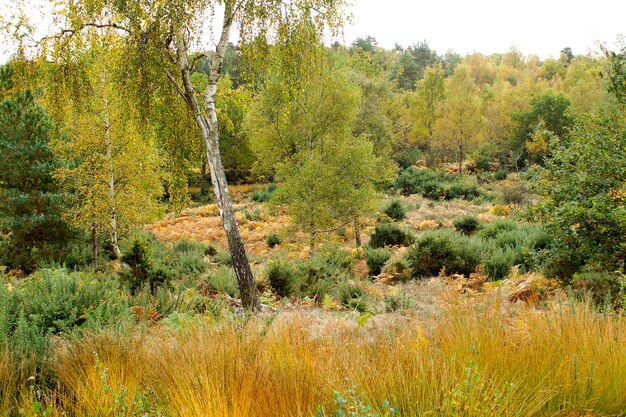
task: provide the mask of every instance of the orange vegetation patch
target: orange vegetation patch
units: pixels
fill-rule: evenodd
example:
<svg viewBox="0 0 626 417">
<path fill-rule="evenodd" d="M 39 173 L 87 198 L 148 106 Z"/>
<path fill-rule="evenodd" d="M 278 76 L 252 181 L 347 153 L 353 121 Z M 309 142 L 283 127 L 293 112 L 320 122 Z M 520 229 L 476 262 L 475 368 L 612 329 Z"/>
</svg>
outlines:
<svg viewBox="0 0 626 417">
<path fill-rule="evenodd" d="M 224 250 L 227 248 L 227 240 L 219 214 L 219 210 L 216 203 L 196 208 L 185 210 L 177 215 L 169 214 L 161 221 L 146 226 L 146 229 L 162 240 L 167 241 L 192 240 L 214 245 Z M 254 256 L 266 256 L 269 251 L 266 242 L 267 236 L 273 233 L 280 235 L 286 234 L 286 229 L 289 223 L 289 219 L 284 213 L 279 213 L 273 216 L 269 215 L 266 210 L 257 205 L 245 203 L 235 205 L 236 215 L 242 237 L 250 254 Z"/>
</svg>

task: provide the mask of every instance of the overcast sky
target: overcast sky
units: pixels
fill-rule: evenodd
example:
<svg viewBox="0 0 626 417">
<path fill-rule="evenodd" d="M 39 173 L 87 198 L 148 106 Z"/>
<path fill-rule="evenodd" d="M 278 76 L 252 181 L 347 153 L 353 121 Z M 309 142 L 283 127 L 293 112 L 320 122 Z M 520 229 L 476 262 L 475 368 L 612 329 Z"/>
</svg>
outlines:
<svg viewBox="0 0 626 417">
<path fill-rule="evenodd" d="M 543 58 L 558 56 L 561 49 L 570 46 L 575 54 L 584 54 L 599 50 L 598 44 L 603 43 L 613 47 L 618 34 L 626 34 L 626 0 L 520 0 L 513 2 L 505 0 L 427 0 L 351 0 L 353 4 L 349 10 L 352 16 L 352 22 L 347 24 L 341 41 L 350 44 L 358 37 L 373 36 L 378 40 L 380 46 L 391 49 L 397 42 L 405 47 L 424 40 L 441 55 L 450 49 L 463 55 L 476 51 L 486 54 L 507 52 L 513 45 L 524 54 L 535 54 Z M 29 10 L 31 17 L 40 24 L 48 19 L 37 16 L 48 2 L 44 0 L 27 0 L 31 4 L 40 5 Z M 12 0 L 0 0 L 0 15 L 7 17 L 15 11 Z M 0 49 L 0 63 L 6 60 L 11 47 L 1 42 Z"/>
<path fill-rule="evenodd" d="M 618 34 L 626 34 L 626 0 L 520 0 L 516 1 L 498 0 L 448 0 L 444 1 L 430 0 L 426 1 L 412 0 L 352 0 L 353 24 L 346 27 L 344 40 L 350 44 L 355 38 L 370 35 L 378 39 L 380 47 L 391 48 L 397 43 L 407 46 L 425 39 L 440 55 L 451 49 L 463 55 L 476 51 L 486 54 L 508 51 L 513 45 L 525 54 L 533 53 L 545 58 L 551 55 L 558 56 L 560 50 L 567 46 L 571 47 L 575 54 L 585 54 L 590 50 L 597 51 L 598 41 L 612 46 Z"/>
</svg>

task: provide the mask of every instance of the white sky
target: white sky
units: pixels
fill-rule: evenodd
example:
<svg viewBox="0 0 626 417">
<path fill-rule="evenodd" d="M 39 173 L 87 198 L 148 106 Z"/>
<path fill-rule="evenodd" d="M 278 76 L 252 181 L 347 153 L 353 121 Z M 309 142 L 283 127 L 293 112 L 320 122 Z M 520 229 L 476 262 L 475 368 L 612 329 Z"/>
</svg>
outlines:
<svg viewBox="0 0 626 417">
<path fill-rule="evenodd" d="M 353 4 L 348 10 L 352 15 L 352 22 L 346 25 L 343 37 L 339 40 L 349 45 L 358 37 L 373 36 L 378 40 L 380 46 L 391 49 L 397 42 L 405 47 L 424 40 L 441 55 L 450 49 L 463 55 L 476 51 L 486 54 L 507 52 L 513 45 L 524 54 L 535 54 L 543 58 L 558 56 L 561 49 L 570 46 L 575 54 L 598 52 L 598 43 L 604 43 L 611 47 L 619 34 L 626 34 L 626 0 L 518 0 L 514 2 L 503 0 L 351 0 Z M 29 3 L 41 6 L 29 9 L 29 14 L 34 21 L 45 26 L 50 17 L 41 16 L 42 10 L 47 9 L 45 0 L 25 0 Z M 8 17 L 15 12 L 14 0 L 0 0 L 0 16 Z M 4 62 L 8 57 L 12 47 L 0 40 L 0 62 Z"/>
<path fill-rule="evenodd" d="M 444 0 L 353 0 L 353 23 L 345 28 L 345 40 L 348 44 L 358 37 L 370 35 L 377 39 L 381 47 L 392 48 L 396 42 L 406 47 L 425 39 L 431 48 L 442 54 L 451 49 L 463 55 L 476 51 L 486 54 L 508 51 L 513 45 L 524 54 L 535 54 L 541 57 L 558 56 L 561 49 L 570 46 L 575 54 L 585 54 L 590 50 L 597 51 L 598 41 L 612 46 L 618 34 L 626 34 L 626 0 Z"/>
</svg>

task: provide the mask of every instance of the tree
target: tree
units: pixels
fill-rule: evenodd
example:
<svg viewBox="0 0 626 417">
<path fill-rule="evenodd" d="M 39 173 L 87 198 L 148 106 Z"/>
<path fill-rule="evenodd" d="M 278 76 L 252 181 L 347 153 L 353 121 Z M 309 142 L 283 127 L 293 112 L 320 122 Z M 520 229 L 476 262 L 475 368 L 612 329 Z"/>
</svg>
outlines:
<svg viewBox="0 0 626 417">
<path fill-rule="evenodd" d="M 459 66 L 452 77 L 446 81 L 446 97 L 440 104 L 438 108 L 438 117 L 435 123 L 433 133 L 436 140 L 436 145 L 445 152 L 449 150 L 455 155 L 458 162 L 459 175 L 462 175 L 463 169 L 462 165 L 466 155 L 470 148 L 479 142 L 483 122 L 480 101 L 476 91 L 476 86 L 467 68 L 463 66 Z"/>
<path fill-rule="evenodd" d="M 543 168 L 539 169 L 538 190 L 542 197 L 531 212 L 535 219 L 543 222 L 547 230 L 556 239 L 556 245 L 551 261 L 558 269 L 552 268 L 548 271 L 566 280 L 583 267 L 587 270 L 612 273 L 618 272 L 623 274 L 626 270 L 626 167 L 623 162 L 626 157 L 626 133 L 624 129 L 626 118 L 622 100 L 626 92 L 626 84 L 616 81 L 623 77 L 623 62 L 611 62 L 605 77 L 607 81 L 606 87 L 612 100 L 606 103 L 597 114 L 581 116 L 573 122 L 566 138 L 562 135 L 553 135 L 550 145 L 550 154 Z M 608 54 L 610 61 L 625 59 L 618 54 Z"/>
<path fill-rule="evenodd" d="M 315 69 L 309 68 L 305 77 L 296 87 L 285 85 L 283 76 L 276 74 L 270 76 L 256 103 L 252 108 L 246 122 L 262 169 L 273 171 L 280 184 L 277 197 L 279 202 L 285 203 L 295 225 L 310 235 L 312 252 L 318 235 L 335 230 L 344 225 L 354 222 L 358 242 L 358 218 L 372 209 L 375 192 L 373 183 L 381 173 L 376 171 L 382 165 L 374 156 L 372 143 L 362 136 L 354 138 L 353 131 L 358 109 L 359 90 L 347 77 L 346 72 L 336 68 L 326 69 L 322 62 Z"/>
<path fill-rule="evenodd" d="M 540 131 L 544 134 L 548 132 L 560 138 L 564 138 L 574 121 L 573 117 L 569 114 L 570 100 L 562 94 L 556 94 L 548 92 L 534 97 L 531 101 L 531 110 L 514 115 L 514 117 L 518 124 L 514 137 L 515 147 L 522 150 L 522 158 L 519 163 L 524 163 L 528 157 L 528 144 L 535 134 Z M 540 163 L 545 155 L 538 155 L 541 156 L 531 161 Z"/>
<path fill-rule="evenodd" d="M 169 81 L 186 104 L 203 138 L 214 191 L 236 274 L 244 308 L 251 310 L 260 309 L 256 286 L 236 219 L 219 148 L 219 127 L 216 103 L 217 88 L 232 27 L 238 24 L 240 34 L 244 41 L 260 36 L 270 42 L 274 33 L 288 31 L 295 22 L 308 21 L 321 33 L 327 23 L 335 28 L 341 20 L 340 12 L 344 4 L 344 0 L 307 0 L 286 2 L 281 0 L 218 0 L 209 2 L 170 0 L 154 3 L 147 3 L 136 0 L 117 2 L 104 0 L 93 3 L 67 4 L 63 11 L 69 24 L 57 38 L 73 34 L 89 26 L 112 27 L 125 34 L 134 59 L 130 64 L 129 73 L 145 78 L 146 82 L 161 83 L 165 80 Z M 191 78 L 194 66 L 202 56 L 191 51 L 190 46 L 202 41 L 200 34 L 206 13 L 218 13 L 223 17 L 221 27 L 217 31 L 219 39 L 214 50 L 210 55 L 211 63 L 207 83 L 201 91 L 195 91 Z M 136 91 L 140 98 L 150 97 L 150 90 L 139 88 Z M 296 57 L 298 45 L 293 45 Z"/>
<path fill-rule="evenodd" d="M 441 64 L 437 64 L 427 69 L 424 74 L 424 78 L 418 82 L 415 93 L 410 103 L 408 111 L 408 117 L 410 121 L 411 129 L 409 135 L 410 142 L 416 143 L 432 157 L 432 148 L 433 132 L 437 119 L 441 114 L 437 110 L 440 103 L 444 98 L 445 88 L 444 75 L 444 71 Z"/>
<path fill-rule="evenodd" d="M 7 236 L 0 249 L 0 260 L 11 268 L 18 268 L 30 273 L 41 259 L 58 259 L 62 257 L 64 246 L 70 240 L 71 232 L 60 216 L 66 201 L 66 194 L 61 190 L 53 177 L 53 173 L 60 163 L 49 148 L 51 122 L 43 108 L 36 104 L 32 91 L 26 90 L 10 94 L 0 104 L 0 233 Z M 2 97 L 11 87 L 11 66 L 0 67 Z"/>
<path fill-rule="evenodd" d="M 397 79 L 398 85 L 401 89 L 410 90 L 414 90 L 417 82 L 422 79 L 425 69 L 432 66 L 440 60 L 435 51 L 431 49 L 426 41 L 422 41 L 408 48 L 401 53 L 399 62 L 396 71 L 395 79 Z"/>
<path fill-rule="evenodd" d="M 609 115 L 589 117 L 576 124 L 567 142 L 556 137 L 550 145 L 550 155 L 538 181 L 538 190 L 543 197 L 534 209 L 535 219 L 543 222 L 547 230 L 557 241 L 556 252 L 553 256 L 555 262 L 560 263 L 557 274 L 566 279 L 583 266 L 598 271 L 625 271 L 626 259 L 626 169 L 623 162 L 626 155 L 626 133 Z"/>
<path fill-rule="evenodd" d="M 111 33 L 111 29 L 94 29 L 84 39 L 89 46 L 83 50 L 78 46 L 62 56 L 64 60 L 55 64 L 62 68 L 51 68 L 51 97 L 47 100 L 50 107 L 56 109 L 55 115 L 60 123 L 59 134 L 53 144 L 53 149 L 66 164 L 57 170 L 57 177 L 73 194 L 72 204 L 66 214 L 69 223 L 91 233 L 92 247 L 92 264 L 97 267 L 98 244 L 99 236 L 105 234 L 110 240 L 115 257 L 121 257 L 119 238 L 132 227 L 147 222 L 159 212 L 158 199 L 163 196 L 161 168 L 161 162 L 150 127 L 140 126 L 138 114 L 119 92 L 122 88 L 119 81 L 120 51 L 120 38 Z M 65 80 L 63 67 L 69 65 L 79 67 L 82 76 Z M 79 99 L 72 94 L 76 88 L 84 91 Z M 63 91 L 63 84 L 70 91 Z"/>
<path fill-rule="evenodd" d="M 365 38 L 358 37 L 352 44 L 350 48 L 352 50 L 360 50 L 364 52 L 370 53 L 374 53 L 378 47 L 377 41 L 373 36 L 368 36 Z"/>
<path fill-rule="evenodd" d="M 607 93 L 605 88 L 603 88 L 603 82 L 601 74 L 602 65 L 602 61 L 583 56 L 573 58 L 567 69 L 567 73 L 563 83 L 563 89 L 570 99 L 572 108 L 575 112 L 580 114 L 592 112 L 603 100 Z"/>
</svg>

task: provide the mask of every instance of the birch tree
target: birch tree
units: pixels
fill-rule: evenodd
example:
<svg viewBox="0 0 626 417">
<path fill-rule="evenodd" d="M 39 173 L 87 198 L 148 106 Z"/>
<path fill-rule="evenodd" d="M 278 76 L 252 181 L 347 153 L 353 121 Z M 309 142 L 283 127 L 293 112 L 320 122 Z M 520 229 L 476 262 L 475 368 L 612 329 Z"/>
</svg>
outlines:
<svg viewBox="0 0 626 417">
<path fill-rule="evenodd" d="M 199 0 L 192 1 L 170 0 L 151 2 L 132 0 L 122 2 L 104 0 L 92 2 L 69 2 L 59 6 L 61 19 L 68 26 L 55 36 L 57 40 L 72 35 L 89 27 L 107 27 L 115 29 L 126 37 L 133 61 L 129 61 L 129 73 L 139 78 L 137 94 L 142 100 L 150 97 L 150 84 L 169 82 L 185 103 L 203 138 L 214 191 L 233 262 L 244 308 L 257 311 L 260 307 L 254 279 L 236 219 L 219 149 L 219 130 L 216 103 L 217 84 L 220 77 L 225 53 L 233 28 L 237 28 L 242 39 L 249 40 L 260 37 L 270 44 L 276 33 L 289 27 L 295 22 L 310 21 L 320 33 L 327 27 L 335 28 L 341 23 L 341 12 L 345 0 Z M 209 56 L 211 62 L 207 84 L 201 91 L 195 90 L 191 80 L 193 68 L 203 56 L 193 50 L 212 50 Z M 213 16 L 221 16 L 221 25 L 210 28 L 218 36 L 214 48 L 210 48 L 202 34 L 202 26 Z"/>
<path fill-rule="evenodd" d="M 317 64 L 298 74 L 284 75 L 280 67 L 281 58 L 276 59 L 278 63 L 270 72 L 257 101 L 250 110 L 245 123 L 258 157 L 259 169 L 275 177 L 281 183 L 276 197 L 279 203 L 284 203 L 295 225 L 310 236 L 310 252 L 314 251 L 317 237 L 351 223 L 354 224 L 356 243 L 360 245 L 358 222 L 359 217 L 372 210 L 376 195 L 373 182 L 384 177 L 389 168 L 374 156 L 373 143 L 369 141 L 366 135 L 354 136 L 354 127 L 359 110 L 360 94 L 358 86 L 350 81 L 345 71 L 326 62 L 320 49 L 311 51 L 310 61 Z M 285 85 L 285 78 L 294 80 L 289 85 Z"/>
<path fill-rule="evenodd" d="M 438 110 L 439 116 L 435 122 L 433 131 L 438 147 L 455 155 L 458 163 L 458 171 L 461 176 L 463 169 L 462 165 L 468 151 L 479 142 L 482 129 L 481 103 L 476 91 L 476 84 L 465 66 L 458 66 L 451 78 L 446 81 L 446 99 L 440 103 Z"/>
<path fill-rule="evenodd" d="M 119 243 L 120 237 L 132 227 L 147 222 L 159 212 L 158 199 L 163 193 L 161 182 L 161 161 L 150 128 L 141 128 L 136 111 L 124 101 L 119 80 L 120 46 L 121 38 L 110 33 L 110 29 L 93 29 L 82 39 L 75 39 L 74 48 L 63 52 L 57 61 L 49 65 L 47 107 L 51 109 L 57 121 L 57 137 L 53 144 L 54 151 L 66 163 L 56 173 L 58 179 L 73 192 L 74 197 L 66 216 L 70 223 L 91 233 L 92 251 L 92 264 L 97 268 L 98 244 L 99 236 L 108 236 L 115 256 L 119 258 L 121 254 Z M 67 78 L 66 69 L 72 66 L 76 72 Z M 81 91 L 80 95 L 73 94 L 77 89 Z"/>
</svg>

